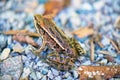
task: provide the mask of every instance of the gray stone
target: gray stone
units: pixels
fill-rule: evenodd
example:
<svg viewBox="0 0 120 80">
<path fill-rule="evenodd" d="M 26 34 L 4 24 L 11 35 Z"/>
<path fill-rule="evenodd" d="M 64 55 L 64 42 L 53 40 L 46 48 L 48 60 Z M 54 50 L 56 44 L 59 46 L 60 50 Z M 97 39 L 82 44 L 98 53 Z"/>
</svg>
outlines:
<svg viewBox="0 0 120 80">
<path fill-rule="evenodd" d="M 21 56 L 15 56 L 17 57 L 12 57 L 7 59 L 3 61 L 1 72 L 5 74 L 11 75 L 13 79 L 14 80 L 18 80 L 22 72 L 23 66 L 21 58 Z"/>
</svg>

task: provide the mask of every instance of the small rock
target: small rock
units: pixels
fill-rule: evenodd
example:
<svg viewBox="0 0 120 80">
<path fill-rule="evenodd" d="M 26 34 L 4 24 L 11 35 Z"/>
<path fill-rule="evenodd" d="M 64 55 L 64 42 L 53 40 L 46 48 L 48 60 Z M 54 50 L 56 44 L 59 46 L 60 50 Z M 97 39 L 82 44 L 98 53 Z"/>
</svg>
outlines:
<svg viewBox="0 0 120 80">
<path fill-rule="evenodd" d="M 30 68 L 25 67 L 23 70 L 23 72 L 21 78 L 25 79 L 23 78 L 25 78 L 31 73 Z"/>
<path fill-rule="evenodd" d="M 33 80 L 38 80 L 35 72 L 33 70 L 31 74 L 30 75 L 30 76 L 32 79 Z"/>
<path fill-rule="evenodd" d="M 89 60 L 87 61 L 81 64 L 84 65 L 91 65 L 91 61 Z"/>
<path fill-rule="evenodd" d="M 42 67 L 43 66 L 42 61 L 38 61 L 37 64 L 37 66 Z"/>
<path fill-rule="evenodd" d="M 110 39 L 109 39 L 106 37 L 104 37 L 101 42 L 102 42 L 103 45 L 106 46 L 110 44 Z"/>
<path fill-rule="evenodd" d="M 48 69 L 46 68 L 42 68 L 41 72 L 43 75 L 47 75 L 48 71 Z"/>
<path fill-rule="evenodd" d="M 56 69 L 52 68 L 51 69 L 51 70 L 54 76 L 58 76 L 59 74 L 59 73 Z"/>
<path fill-rule="evenodd" d="M 42 76 L 44 77 L 40 80 L 47 80 L 47 77 L 46 76 Z"/>
<path fill-rule="evenodd" d="M 58 76 L 53 79 L 57 80 L 62 80 L 60 76 Z"/>
<path fill-rule="evenodd" d="M 39 80 L 44 76 L 39 72 L 36 72 L 36 75 Z"/>
<path fill-rule="evenodd" d="M 73 76 L 74 78 L 78 78 L 78 74 L 77 71 L 73 71 Z"/>
<path fill-rule="evenodd" d="M 12 77 L 9 75 L 3 75 L 1 79 L 0 80 L 12 80 Z"/>
<path fill-rule="evenodd" d="M 68 78 L 63 80 L 74 80 L 71 76 L 68 76 Z M 75 80 L 76 80 L 76 79 Z"/>
<path fill-rule="evenodd" d="M 49 70 L 47 76 L 51 79 L 55 78 L 54 77 L 52 72 L 50 71 L 52 70 Z"/>
<path fill-rule="evenodd" d="M 102 64 L 107 64 L 108 59 L 107 61 L 107 59 L 104 59 L 99 62 Z"/>
<path fill-rule="evenodd" d="M 81 7 L 82 9 L 87 10 L 92 10 L 93 9 L 92 5 L 91 5 L 88 3 L 84 3 Z"/>
<path fill-rule="evenodd" d="M 61 77 L 66 78 L 71 75 L 69 72 L 65 72 L 67 73 L 65 74 Z"/>
<path fill-rule="evenodd" d="M 5 59 L 9 56 L 10 50 L 9 48 L 5 48 L 1 54 L 0 56 L 0 60 L 4 60 Z"/>
</svg>

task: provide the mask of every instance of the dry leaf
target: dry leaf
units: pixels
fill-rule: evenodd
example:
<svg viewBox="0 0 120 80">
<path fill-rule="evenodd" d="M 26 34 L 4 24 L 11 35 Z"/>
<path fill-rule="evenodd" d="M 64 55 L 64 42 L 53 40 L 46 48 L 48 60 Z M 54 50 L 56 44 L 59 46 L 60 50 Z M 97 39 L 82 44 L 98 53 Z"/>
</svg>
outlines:
<svg viewBox="0 0 120 80">
<path fill-rule="evenodd" d="M 90 27 L 84 27 L 82 28 L 81 28 L 72 32 L 72 34 L 74 34 L 78 36 L 79 38 L 83 38 L 94 34 L 94 29 Z"/>
<path fill-rule="evenodd" d="M 26 43 L 30 44 L 34 46 L 38 46 L 38 44 L 34 42 L 33 38 L 32 38 L 28 36 L 26 36 L 21 33 L 17 33 L 17 34 L 13 36 L 13 39 L 17 41 Z"/>
<path fill-rule="evenodd" d="M 78 68 L 78 72 L 80 76 L 80 80 L 86 80 L 88 78 L 93 78 L 98 75 L 99 76 L 100 76 L 105 79 L 105 80 L 113 77 L 117 75 L 120 75 L 120 66 L 118 65 L 114 65 L 116 66 L 82 66 Z"/>
<path fill-rule="evenodd" d="M 52 0 L 48 1 L 45 5 L 45 10 L 44 15 L 48 15 L 49 14 L 54 17 L 54 15 L 55 17 L 57 13 L 65 7 L 69 5 L 70 4 L 70 0 L 64 0 L 66 1 L 62 0 Z"/>
<path fill-rule="evenodd" d="M 117 45 L 114 40 L 110 39 L 111 44 L 113 45 L 117 52 L 119 52 L 119 49 Z"/>
<path fill-rule="evenodd" d="M 23 33 L 21 34 L 29 36 L 33 37 L 37 37 L 41 36 L 37 33 L 30 32 L 27 30 L 10 30 L 6 32 L 3 32 L 3 34 L 8 35 L 15 35 L 19 33 Z"/>
<path fill-rule="evenodd" d="M 90 49 L 90 60 L 93 61 L 94 61 L 94 44 L 92 40 L 90 43 L 91 48 Z"/>
</svg>

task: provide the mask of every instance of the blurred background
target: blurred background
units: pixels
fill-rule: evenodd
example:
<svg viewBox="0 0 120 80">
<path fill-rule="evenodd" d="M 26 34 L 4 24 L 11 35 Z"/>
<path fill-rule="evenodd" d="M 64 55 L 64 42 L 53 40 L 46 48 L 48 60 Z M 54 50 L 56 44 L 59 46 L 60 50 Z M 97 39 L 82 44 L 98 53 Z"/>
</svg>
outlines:
<svg viewBox="0 0 120 80">
<path fill-rule="evenodd" d="M 78 57 L 78 59 L 75 63 L 76 68 L 77 68 L 82 65 L 93 65 L 97 66 L 106 65 L 120 65 L 120 0 L 0 0 L 0 60 L 2 60 L 2 70 L 3 70 L 0 75 L 4 75 L 6 76 L 2 78 L 2 80 L 6 77 L 11 77 L 11 76 L 16 80 L 20 78 L 20 74 L 22 73 L 22 78 L 26 78 L 26 76 L 28 80 L 48 80 L 78 80 L 80 76 L 78 74 L 74 69 L 70 72 L 61 72 L 53 68 L 46 64 L 41 62 L 38 57 L 32 54 L 32 53 L 28 48 L 29 44 L 30 45 L 36 46 L 37 44 L 41 44 L 41 39 L 38 40 L 35 38 L 37 34 L 34 25 L 33 18 L 34 14 L 51 15 L 53 19 L 60 29 L 61 29 L 65 32 L 67 36 L 75 38 L 85 50 L 86 54 L 84 56 Z M 22 30 L 27 30 L 30 32 L 34 32 L 29 34 L 31 34 L 35 33 L 35 34 L 31 40 L 31 38 L 19 37 L 13 37 L 17 32 L 16 33 L 17 29 L 19 33 Z M 20 58 L 9 59 L 14 57 L 17 56 L 22 56 L 22 60 L 16 60 Z M 46 48 L 41 54 L 45 55 L 48 51 L 49 52 Z M 14 63 L 14 61 L 19 61 L 18 65 L 20 66 L 18 67 L 14 64 Z M 12 66 L 10 69 L 6 66 L 4 65 L 6 64 Z M 18 75 L 15 75 L 16 71 L 19 70 L 20 67 L 20 71 L 17 71 Z M 4 62 L 5 58 L 6 60 L 8 59 L 8 62 Z M 25 41 L 20 38 L 26 39 Z M 21 70 L 22 69 L 25 71 L 21 72 Z M 15 67 L 19 68 L 18 69 L 14 68 Z M 26 43 L 21 43 L 21 42 L 25 42 Z M 33 42 L 36 41 L 36 43 Z M 12 30 L 14 31 L 9 31 Z M 7 75 L 9 74 L 10 76 Z M 62 76 L 64 75 L 65 77 Z"/>
</svg>

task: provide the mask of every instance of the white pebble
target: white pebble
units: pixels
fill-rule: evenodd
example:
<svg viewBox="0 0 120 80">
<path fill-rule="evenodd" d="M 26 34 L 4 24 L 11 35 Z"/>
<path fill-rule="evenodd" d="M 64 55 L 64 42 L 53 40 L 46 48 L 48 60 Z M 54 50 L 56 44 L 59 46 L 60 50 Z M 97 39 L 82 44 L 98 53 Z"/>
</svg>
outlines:
<svg viewBox="0 0 120 80">
<path fill-rule="evenodd" d="M 0 56 L 0 60 L 4 60 L 5 59 L 9 56 L 10 50 L 9 48 L 5 48 L 2 52 Z"/>
</svg>

